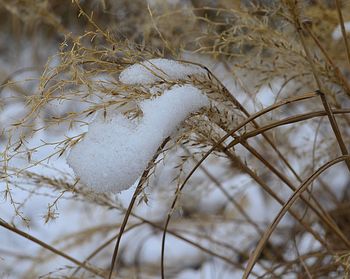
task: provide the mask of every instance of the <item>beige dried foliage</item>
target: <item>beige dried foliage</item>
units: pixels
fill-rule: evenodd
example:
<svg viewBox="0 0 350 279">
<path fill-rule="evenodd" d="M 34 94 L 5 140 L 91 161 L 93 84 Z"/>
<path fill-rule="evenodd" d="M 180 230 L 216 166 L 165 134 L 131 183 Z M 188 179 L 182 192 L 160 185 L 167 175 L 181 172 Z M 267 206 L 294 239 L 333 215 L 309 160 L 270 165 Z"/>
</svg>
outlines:
<svg viewBox="0 0 350 279">
<path fill-rule="evenodd" d="M 57 256 L 67 259 L 73 265 L 48 273 L 43 277 L 87 278 L 87 276 L 125 278 L 177 275 L 180 267 L 168 267 L 161 259 L 158 265 L 122 262 L 125 251 L 117 245 L 114 250 L 116 265 L 111 267 L 111 245 L 126 232 L 144 226 L 150 226 L 156 235 L 163 235 L 162 253 L 168 254 L 163 242 L 170 233 L 202 251 L 205 256 L 198 265 L 203 266 L 208 258 L 220 260 L 227 270 L 245 270 L 245 276 L 256 275 L 253 266 L 258 263 L 266 278 L 293 275 L 301 278 L 306 274 L 313 278 L 346 276 L 349 271 L 349 236 L 350 220 L 345 215 L 349 197 L 348 190 L 340 193 L 331 173 L 333 166 L 326 165 L 325 172 L 315 179 L 320 167 L 336 158 L 344 164 L 344 175 L 349 181 L 350 160 L 347 154 L 349 143 L 349 81 L 350 57 L 343 40 L 333 40 L 332 32 L 340 23 L 339 10 L 345 22 L 350 20 L 350 5 L 344 1 L 250 1 L 204 1 L 178 1 L 174 4 L 163 1 L 113 1 L 60 1 L 24 0 L 20 1 L 0 1 L 1 27 L 8 42 L 37 41 L 43 42 L 42 48 L 57 47 L 57 53 L 36 65 L 39 69 L 25 68 L 13 73 L 1 68 L 5 77 L 0 86 L 0 110 L 19 103 L 28 111 L 15 119 L 11 126 L 4 126 L 1 133 L 1 188 L 6 202 L 12 205 L 13 217 L 11 221 L 0 219 L 1 226 L 40 245 L 43 249 L 31 259 L 27 275 L 39 276 L 41 267 Z M 164 80 L 155 85 L 161 88 L 169 88 L 175 84 L 194 84 L 210 99 L 211 106 L 191 116 L 177 135 L 165 142 L 143 175 L 128 209 L 109 195 L 92 193 L 72 175 L 50 166 L 50 162 L 64 156 L 83 137 L 88 125 L 99 111 L 106 115 L 116 110 L 130 118 L 141 117 L 138 102 L 152 97 L 147 87 L 124 85 L 119 80 L 120 71 L 135 63 L 159 56 L 199 65 L 208 72 L 204 77 L 189 76 L 184 80 Z M 120 213 L 126 217 L 111 224 L 92 226 L 75 233 L 63 235 L 50 245 L 28 235 L 12 225 L 23 221 L 30 227 L 60 218 L 60 200 L 70 200 L 72 204 L 85 204 Z M 277 226 L 282 209 L 272 225 L 254 220 L 246 212 L 250 205 L 241 187 L 232 197 L 223 185 L 228 180 L 240 175 L 250 176 L 250 186 L 260 189 L 267 209 L 273 203 L 288 206 L 290 224 Z M 162 222 L 156 222 L 136 214 L 133 207 L 145 205 L 156 194 L 169 202 Z M 202 213 L 195 202 L 206 202 L 206 197 L 216 189 L 228 199 L 224 205 L 213 213 Z M 40 221 L 30 220 L 24 211 L 37 196 L 51 199 Z M 232 245 L 230 239 L 245 225 L 253 232 L 245 238 L 255 252 Z M 95 241 L 95 249 L 83 262 L 69 256 L 71 251 L 78 251 Z M 165 186 L 159 175 L 165 164 L 173 164 L 172 183 Z M 270 89 L 273 99 L 268 109 L 258 101 L 262 89 Z M 319 244 L 315 249 L 300 251 L 300 241 L 306 237 L 313 239 Z M 41 133 L 58 138 L 54 141 L 32 145 L 30 141 Z M 33 70 L 41 75 L 21 82 L 17 76 Z M 12 54 L 11 47 L 0 47 L 1 55 Z M 43 175 L 38 166 L 55 175 Z M 50 151 L 40 158 L 36 156 L 44 149 Z M 17 201 L 17 190 L 26 197 Z M 286 201 L 298 194 L 295 204 Z M 206 243 L 214 245 L 217 249 L 211 249 Z M 17 274 L 14 266 L 9 272 Z M 271 221 L 277 212 L 271 212 Z M 33 87 L 25 86 L 32 81 Z M 71 131 L 81 131 L 72 135 Z M 215 167 L 221 171 L 211 171 Z"/>
</svg>

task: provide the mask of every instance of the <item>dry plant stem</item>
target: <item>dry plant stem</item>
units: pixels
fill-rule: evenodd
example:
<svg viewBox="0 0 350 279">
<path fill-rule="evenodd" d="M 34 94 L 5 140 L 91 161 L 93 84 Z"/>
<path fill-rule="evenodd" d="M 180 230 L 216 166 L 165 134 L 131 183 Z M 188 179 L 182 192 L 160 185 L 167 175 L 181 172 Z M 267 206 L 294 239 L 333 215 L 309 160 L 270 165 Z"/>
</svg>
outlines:
<svg viewBox="0 0 350 279">
<path fill-rule="evenodd" d="M 168 230 L 169 233 L 179 239 L 180 239 L 189 244 L 208 254 L 221 260 L 228 264 L 229 264 L 241 270 L 243 270 L 242 266 L 236 262 L 232 261 L 232 259 L 225 256 L 223 256 L 214 252 L 212 248 L 206 248 L 200 245 L 194 241 L 186 238 L 174 231 L 170 230 Z M 164 231 L 164 227 L 162 225 L 154 223 L 139 216 L 133 213 L 131 213 L 131 215 L 141 221 L 150 225 L 154 228 L 158 229 L 160 231 Z M 253 275 L 257 276 L 257 273 Z"/>
<path fill-rule="evenodd" d="M 225 196 L 239 212 L 247 221 L 250 225 L 252 225 L 258 234 L 262 236 L 263 232 L 259 227 L 250 217 L 245 211 L 239 203 L 230 195 L 216 178 L 202 165 L 201 164 L 199 168 L 203 171 L 203 172 L 220 190 Z M 190 151 L 185 147 L 187 146 L 182 146 L 188 155 L 192 155 Z M 197 164 L 198 160 L 192 156 L 192 160 Z"/>
<path fill-rule="evenodd" d="M 263 232 L 259 227 L 256 222 L 254 222 L 251 218 L 245 211 L 239 203 L 224 189 L 219 181 L 202 165 L 199 167 L 207 176 L 220 190 L 238 211 L 256 231 L 258 235 L 262 236 Z M 184 145 L 183 148 L 189 155 L 193 155 L 190 152 Z M 192 159 L 196 162 L 194 163 L 198 163 L 198 160 L 197 160 L 192 156 Z M 274 273 L 271 269 L 270 272 L 271 274 L 275 274 Z M 265 267 L 264 266 L 265 270 L 269 270 Z"/>
<path fill-rule="evenodd" d="M 265 139 L 277 154 L 279 157 L 293 174 L 300 182 L 301 180 L 301 179 L 294 169 L 290 164 L 286 158 L 284 156 L 279 150 L 276 146 L 275 144 L 266 133 L 262 133 L 263 138 Z M 253 124 L 256 128 L 260 128 L 260 126 L 254 121 L 253 120 Z M 244 108 L 244 112 L 248 118 L 250 115 Z"/>
<path fill-rule="evenodd" d="M 304 38 L 303 31 L 302 27 L 298 19 L 296 19 L 297 24 L 298 22 L 297 31 L 299 35 L 300 39 L 300 40 L 305 52 L 306 56 L 307 59 L 311 67 L 314 78 L 316 82 L 317 88 L 318 89 L 322 90 L 323 88 L 321 84 L 321 82 L 317 74 L 317 71 L 315 66 L 312 60 L 311 55 Z"/>
<path fill-rule="evenodd" d="M 325 193 L 327 193 L 329 197 L 332 201 L 334 205 L 338 205 L 339 203 L 338 199 L 334 192 L 332 192 L 329 185 L 327 184 L 320 178 L 319 180 L 320 186 Z"/>
<path fill-rule="evenodd" d="M 340 229 L 331 216 L 325 211 L 321 205 L 310 191 L 311 198 L 315 205 L 319 208 L 321 212 L 319 212 L 315 206 L 306 198 L 302 194 L 300 198 L 304 201 L 307 206 L 311 208 L 318 217 L 343 241 L 348 248 L 350 248 L 350 242 Z M 278 170 L 268 161 L 259 153 L 245 141 L 241 141 L 241 144 L 254 156 L 263 163 L 266 167 L 286 184 L 291 190 L 295 191 L 296 187 L 292 183 L 285 175 Z M 347 155 L 346 153 L 342 155 Z"/>
<path fill-rule="evenodd" d="M 273 198 L 281 205 L 283 205 L 284 201 L 272 190 L 269 187 L 257 174 L 248 167 L 236 156 L 227 150 L 222 146 L 222 149 L 225 153 L 232 161 L 232 162 L 236 164 L 246 173 L 259 185 Z M 303 219 L 299 217 L 297 213 L 290 209 L 289 211 L 292 216 L 311 234 L 323 245 L 327 248 L 328 248 L 328 244 L 316 233 L 313 230 L 308 223 L 306 223 Z"/>
<path fill-rule="evenodd" d="M 40 257 L 29 255 L 25 255 L 23 252 L 23 251 L 17 253 L 13 251 L 5 249 L 1 249 L 0 247 L 0 254 L 3 255 L 7 255 L 15 258 L 19 260 L 28 260 L 34 262 L 38 262 L 44 260 L 42 257 Z"/>
<path fill-rule="evenodd" d="M 317 200 L 313 197 L 310 192 L 312 199 L 316 206 L 310 203 L 308 199 L 302 196 L 302 200 L 312 209 L 321 220 L 327 224 L 330 229 L 334 231 L 337 236 L 350 248 L 350 242 L 345 236 L 339 228 L 331 217 L 322 207 Z M 285 184 L 292 190 L 295 191 L 296 188 L 290 180 L 282 173 L 277 169 L 268 161 L 256 150 L 251 146 L 244 139 L 240 138 L 240 143 L 254 156 L 262 163 L 273 173 Z M 320 209 L 321 213 L 317 210 L 316 205 Z M 227 146 L 224 150 L 228 150 Z"/>
<path fill-rule="evenodd" d="M 89 260 L 90 260 L 93 258 L 100 252 L 105 248 L 117 238 L 119 234 L 115 235 L 106 241 L 92 252 L 83 262 L 83 264 L 87 264 Z M 144 224 L 144 222 L 140 222 L 132 225 L 126 229 L 125 229 L 124 233 L 133 229 Z M 70 277 L 74 278 L 74 276 L 78 273 L 81 268 L 79 265 L 75 270 L 70 276 Z"/>
<path fill-rule="evenodd" d="M 300 182 L 301 180 L 301 178 L 300 177 L 288 161 L 285 157 L 279 150 L 276 146 L 275 144 L 266 133 L 262 133 L 263 138 L 266 140 L 276 153 L 278 156 L 292 173 Z M 252 122 L 254 126 L 258 129 L 261 127 L 254 121 L 255 122 Z M 249 117 L 249 113 L 247 112 L 244 113 Z M 245 109 L 244 110 L 245 112 Z"/>
<path fill-rule="evenodd" d="M 303 32 L 304 28 L 305 28 L 326 58 L 327 61 L 333 68 L 342 82 L 345 89 L 346 94 L 350 95 L 350 86 L 347 80 L 336 65 L 334 63 L 315 35 L 313 33 L 307 25 L 301 24 L 299 17 L 297 13 L 297 9 L 298 1 L 288 1 L 290 6 L 290 11 L 294 19 L 294 23 L 297 31 L 299 35 L 301 43 L 304 49 L 306 56 L 306 58 L 311 66 L 312 72 L 318 88 L 318 90 L 324 91 L 322 84 L 318 76 L 317 70 L 313 62 L 311 54 L 309 49 L 306 43 L 305 38 Z"/>
<path fill-rule="evenodd" d="M 350 50 L 347 38 L 347 36 L 345 28 L 343 16 L 341 10 L 341 5 L 339 0 L 335 0 L 338 16 L 340 23 L 342 35 L 344 41 L 345 47 L 346 45 L 347 57 L 349 65 L 350 67 Z"/>
<path fill-rule="evenodd" d="M 242 269 L 241 265 L 235 262 L 231 259 L 216 253 L 211 249 L 210 248 L 206 248 L 197 243 L 192 240 L 188 239 L 185 237 L 174 231 L 168 229 L 168 233 L 176 237 L 177 238 L 182 240 L 187 243 L 212 256 L 222 260 L 223 261 L 239 269 Z M 164 231 L 164 227 L 161 224 L 155 223 L 144 218 L 132 212 L 131 211 L 130 215 L 140 221 L 151 226 L 152 227 L 160 231 Z M 107 203 L 108 207 L 120 210 L 120 208 L 119 207 L 115 207 L 113 204 Z"/>
<path fill-rule="evenodd" d="M 168 233 L 197 248 L 207 254 L 217 258 L 228 264 L 229 264 L 239 269 L 242 269 L 241 264 L 235 262 L 231 259 L 216 253 L 211 249 L 206 248 L 195 242 L 186 238 L 171 230 L 168 230 Z M 163 225 L 156 223 L 154 223 L 139 216 L 133 213 L 131 213 L 132 216 L 140 221 L 145 223 L 160 231 L 163 231 Z M 120 207 L 116 207 L 113 202 L 112 204 L 109 200 L 105 200 L 101 195 L 98 200 L 99 204 L 106 206 L 109 208 L 112 208 L 120 210 Z M 84 192 L 79 193 L 84 195 Z"/>
<path fill-rule="evenodd" d="M 104 278 L 104 272 L 98 269 L 81 262 L 61 251 L 38 239 L 27 233 L 22 231 L 15 227 L 0 219 L 0 226 L 17 234 L 37 244 L 45 249 L 50 251 L 55 254 L 62 257 L 75 264 L 96 275 L 102 277 L 100 278 Z"/>
<path fill-rule="evenodd" d="M 300 182 L 301 180 L 301 178 L 300 177 L 285 157 L 279 150 L 276 146 L 275 144 L 266 133 L 262 133 L 263 138 L 267 141 L 270 146 L 271 146 L 278 156 L 283 162 L 287 167 Z M 248 118 L 250 115 L 246 109 L 236 100 L 239 106 L 240 109 Z M 235 77 L 238 82 L 239 82 L 239 86 L 245 90 L 247 92 L 249 92 L 248 90 L 241 80 L 236 76 Z M 260 128 L 259 124 L 254 121 L 253 120 L 253 125 L 258 129 Z M 253 95 L 250 93 L 249 96 Z M 227 63 L 224 64 L 227 65 Z M 225 89 L 228 91 L 226 88 Z"/>
<path fill-rule="evenodd" d="M 274 191 L 270 189 L 270 188 L 258 175 L 239 159 L 238 157 L 227 150 L 222 145 L 222 150 L 224 150 L 225 154 L 231 159 L 232 163 L 233 163 L 238 166 L 241 170 L 247 174 L 271 196 L 277 202 L 282 206 L 283 206 L 284 202 Z M 305 222 L 303 218 L 298 216 L 298 214 L 291 209 L 290 208 L 289 212 L 301 225 L 307 231 L 327 249 L 328 249 L 328 247 L 326 241 L 321 238 L 310 226 L 307 222 Z M 272 267 L 270 270 L 270 274 L 274 274 L 274 270 Z M 279 255 L 279 251 L 275 251 L 277 255 L 278 253 Z"/>
<path fill-rule="evenodd" d="M 244 279 L 248 278 L 248 277 L 267 242 L 269 238 L 281 220 L 284 216 L 290 209 L 293 204 L 316 178 L 325 171 L 334 165 L 338 163 L 346 160 L 350 158 L 350 155 L 344 155 L 330 161 L 322 166 L 313 174 L 303 182 L 288 200 L 284 205 L 274 220 L 269 227 L 265 232 L 264 236 L 259 242 L 254 252 L 250 258 L 243 277 Z"/>
<path fill-rule="evenodd" d="M 312 252 L 308 254 L 301 255 L 296 259 L 292 260 L 288 262 L 279 264 L 272 268 L 274 269 L 271 270 L 276 270 L 281 268 L 283 267 L 287 268 L 292 266 L 293 265 L 299 265 L 300 260 L 304 261 L 310 258 L 321 257 L 322 257 L 326 254 L 324 252 L 320 252 L 316 251 L 318 252 Z M 266 273 L 265 273 L 261 275 L 257 278 L 268 278 L 266 277 L 270 274 Z"/>
<path fill-rule="evenodd" d="M 96 28 L 100 33 L 104 35 L 108 42 L 112 44 L 112 45 L 116 43 L 115 42 L 110 36 L 108 32 L 107 33 L 102 30 L 95 22 L 92 18 L 92 16 L 89 16 L 82 8 L 78 0 L 72 0 L 76 5 L 80 11 L 79 14 L 79 16 L 82 15 L 86 17 L 90 24 Z"/>
<path fill-rule="evenodd" d="M 312 91 L 311 93 L 307 93 L 300 96 L 293 97 L 283 100 L 260 111 L 254 114 L 249 117 L 234 129 L 232 130 L 219 140 L 198 162 L 194 168 L 193 168 L 179 188 L 176 190 L 175 197 L 171 206 L 171 210 L 168 213 L 164 228 L 164 231 L 162 241 L 161 266 L 161 275 L 163 279 L 165 278 L 164 273 L 164 263 L 165 239 L 168 226 L 179 195 L 179 194 L 185 186 L 187 182 L 193 174 L 210 154 L 216 149 L 221 146 L 222 143 L 240 129 L 255 119 L 277 108 L 287 104 L 312 98 L 318 95 Z"/>
<path fill-rule="evenodd" d="M 228 144 L 226 148 L 228 149 L 243 141 L 260 134 L 271 129 L 288 124 L 292 124 L 297 122 L 306 120 L 327 115 L 327 112 L 323 111 L 317 111 L 315 112 L 307 113 L 294 116 L 290 117 L 280 120 L 272 122 L 271 123 L 254 130 L 241 135 L 233 140 Z M 320 180 L 321 185 L 331 197 L 334 203 L 337 204 L 338 202 L 336 197 L 333 192 L 330 191 L 329 187 Z M 339 110 L 333 110 L 332 113 L 335 114 L 341 114 L 350 113 L 350 109 L 341 109 Z"/>
<path fill-rule="evenodd" d="M 137 196 L 142 192 L 143 183 L 144 183 L 154 163 L 159 154 L 163 149 L 170 139 L 170 136 L 163 141 L 163 142 L 156 153 L 151 160 L 148 165 L 146 169 L 143 173 L 139 182 L 136 188 L 124 217 L 118 236 L 116 244 L 114 250 L 112 258 L 110 270 L 108 278 L 110 279 L 113 273 L 113 270 L 116 263 L 118 251 L 119 249 L 121 239 L 134 205 L 136 201 Z"/>
<path fill-rule="evenodd" d="M 280 120 L 272 122 L 271 123 L 254 130 L 241 135 L 233 140 L 228 144 L 226 148 L 228 149 L 234 146 L 239 143 L 243 140 L 246 140 L 250 138 L 260 134 L 264 132 L 277 127 L 302 121 L 318 117 L 326 116 L 328 114 L 324 111 L 317 111 L 315 112 L 307 113 L 294 116 L 290 117 Z M 320 183 L 323 188 L 329 195 L 334 203 L 335 204 L 339 203 L 336 197 L 332 191 L 331 192 L 329 188 L 320 178 Z M 350 113 L 350 109 L 340 109 L 336 110 L 332 110 L 332 114 L 341 114 Z"/>
<path fill-rule="evenodd" d="M 191 62 L 182 60 L 178 60 L 184 62 L 193 64 L 201 67 L 205 69 L 209 74 L 211 76 L 218 82 L 223 89 L 226 95 L 237 107 L 240 110 L 248 117 L 250 117 L 251 116 L 247 110 L 244 107 L 229 91 L 217 77 L 206 67 L 198 63 Z M 277 154 L 279 157 L 293 174 L 301 183 L 301 179 L 299 176 L 293 168 L 288 161 L 279 150 L 274 143 L 269 137 L 266 133 L 262 133 L 263 138 L 264 138 Z M 247 92 L 248 92 L 243 83 L 238 79 L 240 83 L 240 86 Z M 259 128 L 259 124 L 255 121 L 253 119 L 252 124 L 257 128 Z"/>
<path fill-rule="evenodd" d="M 298 249 L 295 237 L 294 236 L 293 240 L 296 252 L 297 252 L 297 256 L 301 264 L 305 271 L 308 278 L 311 279 L 313 278 L 305 262 L 302 258 L 299 252 L 299 249 Z"/>
<path fill-rule="evenodd" d="M 342 82 L 345 89 L 346 94 L 350 95 L 350 87 L 349 83 L 347 79 L 343 74 L 339 68 L 335 64 L 327 52 L 323 47 L 321 43 L 314 33 L 312 32 L 310 28 L 306 26 L 305 28 L 306 30 L 310 35 L 325 57 L 327 61 L 335 71 L 338 77 L 341 81 Z M 310 55 L 310 60 L 312 64 L 312 61 L 311 57 Z M 322 90 L 321 86 L 319 89 Z"/>
<path fill-rule="evenodd" d="M 8 85 L 6 84 L 13 80 L 13 78 L 17 75 L 19 75 L 26 72 L 35 71 L 39 71 L 43 68 L 41 67 L 36 67 L 32 66 L 34 67 L 24 67 L 13 72 L 4 79 L 4 80 L 0 85 L 0 96 L 2 92 L 6 87 Z"/>
<path fill-rule="evenodd" d="M 184 229 L 182 230 L 177 230 L 178 233 L 182 232 L 185 233 L 191 233 L 192 236 L 195 237 L 203 239 L 208 240 L 215 245 L 217 245 L 226 248 L 240 256 L 244 259 L 248 259 L 249 257 L 248 253 L 226 243 L 223 243 L 210 237 L 206 232 L 202 233 L 200 233 L 192 232 Z"/>
<path fill-rule="evenodd" d="M 158 35 L 164 44 L 167 49 L 175 56 L 175 52 L 176 53 L 173 48 L 172 49 L 169 43 L 164 37 L 157 26 L 156 22 L 154 20 L 153 14 L 152 12 L 149 4 L 147 4 L 147 7 L 149 15 L 150 15 L 153 27 L 156 31 Z"/>
<path fill-rule="evenodd" d="M 318 117 L 327 116 L 327 113 L 324 111 L 317 111 L 313 112 L 307 113 L 285 118 L 285 119 L 274 121 L 259 128 L 241 135 L 233 140 L 228 144 L 226 148 L 229 149 L 240 142 L 242 140 L 246 140 L 250 138 L 254 137 L 266 131 L 273 129 L 277 127 L 302 121 L 307 120 Z M 341 109 L 337 110 L 332 110 L 333 115 L 334 114 L 346 114 L 350 113 L 350 109 Z"/>
<path fill-rule="evenodd" d="M 317 92 L 319 95 L 322 101 L 322 103 L 328 116 L 329 121 L 331 125 L 333 131 L 335 135 L 340 148 L 341 149 L 342 155 L 347 155 L 349 154 L 346 146 L 343 140 L 340 130 L 333 113 L 324 93 L 318 90 Z M 347 159 L 345 162 L 348 168 L 348 169 L 350 173 L 350 159 Z"/>
<path fill-rule="evenodd" d="M 236 156 L 227 150 L 223 147 L 222 148 L 225 153 L 232 161 L 235 164 L 251 177 L 255 182 L 259 185 L 272 197 L 282 206 L 283 206 L 284 202 L 281 198 L 279 198 L 277 194 L 269 188 L 269 187 L 255 172 L 248 167 Z M 314 231 L 307 222 L 304 221 L 302 217 L 299 217 L 297 213 L 291 208 L 290 207 L 289 212 L 303 227 L 308 232 L 327 249 L 330 250 L 326 241 L 321 238 L 321 236 Z M 270 270 L 273 271 L 277 269 L 275 269 Z"/>
</svg>

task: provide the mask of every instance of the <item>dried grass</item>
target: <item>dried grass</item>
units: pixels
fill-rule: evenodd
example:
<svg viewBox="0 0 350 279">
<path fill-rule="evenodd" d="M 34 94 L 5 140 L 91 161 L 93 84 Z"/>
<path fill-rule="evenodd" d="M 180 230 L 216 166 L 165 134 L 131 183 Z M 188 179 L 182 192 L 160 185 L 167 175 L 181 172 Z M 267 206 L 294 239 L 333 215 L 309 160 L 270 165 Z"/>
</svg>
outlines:
<svg viewBox="0 0 350 279">
<path fill-rule="evenodd" d="M 59 51 L 44 64 L 39 79 L 24 81 L 37 84 L 31 92 L 15 77 L 26 71 L 40 71 L 35 66 L 7 74 L 0 87 L 0 96 L 10 88 L 12 96 L 1 98 L 0 109 L 15 103 L 22 103 L 29 112 L 2 133 L 1 172 L 4 199 L 13 207 L 13 224 L 0 218 L 0 226 L 41 246 L 43 253 L 33 258 L 30 276 L 36 276 L 41 264 L 49 260 L 45 250 L 70 261 L 72 266 L 44 275 L 45 278 L 54 278 L 63 271 L 66 278 L 88 278 L 92 276 L 112 278 L 145 278 L 161 275 L 166 279 L 180 271 L 167 268 L 164 261 L 166 236 L 170 234 L 198 248 L 210 258 L 221 260 L 230 269 L 244 271 L 244 277 L 260 277 L 254 269 L 257 264 L 264 272 L 261 278 L 279 277 L 293 275 L 297 278 L 344 278 L 349 275 L 350 221 L 347 217 L 349 192 L 337 193 L 330 170 L 337 164 L 344 164 L 350 171 L 349 142 L 349 76 L 350 56 L 347 38 L 343 28 L 343 41 L 332 40 L 332 32 L 336 26 L 350 20 L 350 6 L 344 1 L 254 1 L 261 4 L 246 4 L 250 1 L 218 1 L 215 5 L 208 1 L 205 6 L 195 0 L 172 6 L 161 1 L 155 6 L 147 7 L 144 1 L 97 1 L 72 2 L 27 0 L 23 1 L 0 1 L 1 25 L 10 42 L 25 40 L 56 44 L 60 41 Z M 145 88 L 120 84 L 118 74 L 132 63 L 155 57 L 165 57 L 195 63 L 207 70 L 206 78 L 190 77 L 182 83 L 193 83 L 210 98 L 212 106 L 188 119 L 179 137 L 166 140 L 145 171 L 127 209 L 110 196 L 89 192 L 74 178 L 60 170 L 50 169 L 48 162 L 66 154 L 84 135 L 84 129 L 98 111 L 119 110 L 130 118 L 139 117 L 138 101 L 151 97 Z M 31 235 L 14 225 L 21 221 L 31 226 L 31 222 L 22 209 L 29 205 L 34 196 L 51 196 L 43 222 L 48 223 L 59 216 L 58 202 L 62 199 L 71 199 L 124 214 L 123 222 L 107 226 L 92 227 L 72 235 L 65 235 L 55 243 L 59 249 Z M 246 213 L 245 204 L 240 195 L 230 196 L 205 160 L 209 158 L 223 158 L 230 163 L 223 168 L 227 177 L 243 174 L 250 176 L 254 187 L 260 187 L 264 193 L 266 204 L 279 203 L 281 209 L 271 224 L 259 224 Z M 124 263 L 120 260 L 122 235 L 141 226 L 151 226 L 155 234 L 163 233 L 162 258 L 157 266 Z M 172 200 L 163 224 L 145 219 L 132 211 L 140 203 L 146 203 L 157 185 L 156 172 L 159 164 L 182 148 L 186 152 L 176 161 L 174 185 L 160 188 L 161 194 Z M 186 207 L 187 186 L 199 196 L 216 187 L 222 191 L 231 207 L 231 212 L 218 211 L 216 215 L 206 215 Z M 252 241 L 254 252 L 235 247 L 223 237 L 215 234 L 217 228 L 245 225 L 261 237 Z M 96 236 L 102 236 L 106 242 L 95 244 L 96 249 L 81 262 L 65 252 L 73 248 L 78 249 Z M 270 107 L 261 108 L 256 97 L 261 88 L 272 87 L 276 99 Z M 59 135 L 63 131 L 68 131 L 55 142 L 43 142 L 35 147 L 28 143 L 40 132 Z M 315 134 L 305 135 L 315 144 L 307 150 L 294 135 L 306 125 Z M 307 235 L 314 239 L 320 247 L 300 253 L 298 242 Z M 93 259 L 116 241 L 113 256 L 106 252 L 101 258 L 104 268 L 95 267 Z M 207 188 L 190 178 L 198 170 L 205 174 Z M 70 103 L 79 105 L 57 113 L 50 106 Z M 224 82 L 215 69 L 206 63 L 222 66 L 228 77 Z M 46 167 L 55 173 L 55 178 L 37 171 L 36 166 Z M 291 225 L 286 229 L 278 224 L 288 212 Z M 28 192 L 26 200 L 16 200 L 15 191 Z M 44 158 L 37 159 L 36 153 L 45 148 L 51 150 Z M 164 80 L 161 85 L 167 88 L 180 81 Z M 283 240 L 281 246 L 270 240 L 274 236 Z M 69 132 L 73 128 L 83 130 L 72 137 Z M 21 167 L 14 165 L 15 160 L 25 160 Z M 12 51 L 9 46 L 1 50 L 5 55 Z M 2 257 L 8 256 L 6 251 L 0 251 Z M 204 243 L 215 244 L 215 250 Z M 204 228 L 200 234 L 196 228 Z M 22 261 L 21 255 L 13 255 Z"/>
</svg>

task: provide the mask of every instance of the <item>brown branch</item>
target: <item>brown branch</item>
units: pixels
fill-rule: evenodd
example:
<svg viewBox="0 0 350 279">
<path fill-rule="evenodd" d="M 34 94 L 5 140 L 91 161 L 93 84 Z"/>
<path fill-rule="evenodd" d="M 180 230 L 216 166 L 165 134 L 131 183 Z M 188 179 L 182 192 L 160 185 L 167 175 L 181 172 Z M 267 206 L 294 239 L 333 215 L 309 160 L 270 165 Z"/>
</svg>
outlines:
<svg viewBox="0 0 350 279">
<path fill-rule="evenodd" d="M 47 250 L 48 250 L 55 254 L 64 258 L 73 263 L 102 278 L 104 278 L 104 274 L 103 271 L 79 261 L 65 253 L 59 250 L 29 234 L 9 224 L 0 218 L 0 226 L 4 227 L 4 228 L 13 232 L 33 242 Z"/>
</svg>

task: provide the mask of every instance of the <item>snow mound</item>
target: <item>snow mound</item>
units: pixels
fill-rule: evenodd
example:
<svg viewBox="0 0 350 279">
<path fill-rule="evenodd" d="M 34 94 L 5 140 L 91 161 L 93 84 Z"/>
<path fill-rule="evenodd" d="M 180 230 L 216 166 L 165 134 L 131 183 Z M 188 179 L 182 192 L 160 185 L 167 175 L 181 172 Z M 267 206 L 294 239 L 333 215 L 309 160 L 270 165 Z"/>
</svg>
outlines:
<svg viewBox="0 0 350 279">
<path fill-rule="evenodd" d="M 187 64 L 172 60 L 166 59 L 159 58 L 155 59 L 151 59 L 131 66 L 122 71 L 118 79 L 123 83 L 132 85 L 133 84 L 151 84 L 163 80 L 176 80 L 185 79 L 188 75 L 205 74 L 205 70 L 197 65 Z"/>
<path fill-rule="evenodd" d="M 88 132 L 83 139 L 73 147 L 68 157 L 68 163 L 83 183 L 97 192 L 104 192 L 108 191 L 116 193 L 129 188 L 140 177 L 155 153 L 163 141 L 174 132 L 179 125 L 192 113 L 197 111 L 208 104 L 208 99 L 202 94 L 200 90 L 190 85 L 172 87 L 157 98 L 141 102 L 140 106 L 143 112 L 143 118 L 138 121 L 132 121 L 119 114 L 107 116 L 105 120 L 101 113 L 97 117 L 89 126 Z"/>
<path fill-rule="evenodd" d="M 341 39 L 342 37 L 341 25 L 338 25 L 334 30 L 332 33 L 332 39 L 336 41 Z M 344 25 L 346 33 L 348 33 L 350 30 L 350 21 L 346 22 L 345 21 Z"/>
<path fill-rule="evenodd" d="M 143 101 L 140 105 L 144 115 L 143 120 L 143 126 L 145 126 L 149 129 L 153 128 L 155 133 L 161 134 L 165 138 L 171 135 L 171 134 L 182 121 L 190 114 L 197 111 L 201 108 L 207 106 L 209 103 L 207 97 L 205 97 L 199 89 L 190 85 L 186 85 L 182 86 L 177 86 L 165 91 L 163 95 L 157 98 Z"/>
</svg>

